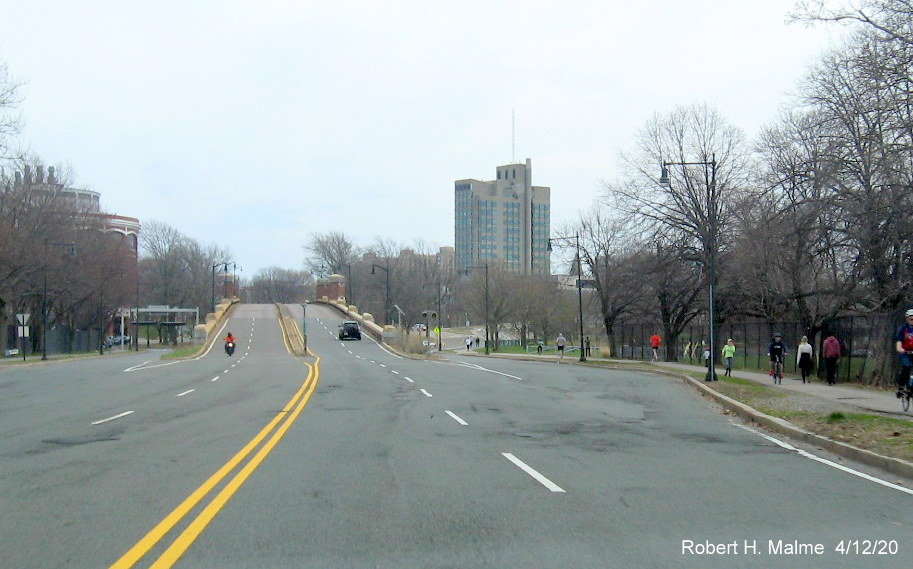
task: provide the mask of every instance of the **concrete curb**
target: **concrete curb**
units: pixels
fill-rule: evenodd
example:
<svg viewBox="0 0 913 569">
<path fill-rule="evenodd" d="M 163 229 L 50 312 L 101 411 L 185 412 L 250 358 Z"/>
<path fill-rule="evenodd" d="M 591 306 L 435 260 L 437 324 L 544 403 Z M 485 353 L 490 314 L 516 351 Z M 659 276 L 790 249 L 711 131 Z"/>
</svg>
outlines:
<svg viewBox="0 0 913 569">
<path fill-rule="evenodd" d="M 664 370 L 657 370 L 665 375 L 676 376 L 700 390 L 702 394 L 713 399 L 725 408 L 750 422 L 818 447 L 848 459 L 879 468 L 888 472 L 908 478 L 913 478 L 913 464 L 904 460 L 885 456 L 838 441 L 833 440 L 802 429 L 783 419 L 765 414 L 753 408 L 716 391 L 697 380 L 688 376 Z"/>
<path fill-rule="evenodd" d="M 635 364 L 625 365 L 611 365 L 598 365 L 610 369 L 620 369 L 665 375 L 678 378 L 696 388 L 705 396 L 714 400 L 726 409 L 736 414 L 748 422 L 755 424 L 797 440 L 816 446 L 842 457 L 864 464 L 878 468 L 890 473 L 913 479 L 913 463 L 900 459 L 885 456 L 838 441 L 833 440 L 802 429 L 783 419 L 765 414 L 751 407 L 714 390 L 702 382 L 684 374 L 654 366 L 646 367 Z M 503 359 L 517 359 L 523 361 L 547 361 L 535 356 L 507 356 L 494 354 L 494 356 Z M 579 361 L 573 360 L 566 362 L 562 360 L 554 363 L 565 363 L 581 365 Z M 479 357 L 483 354 L 471 354 Z"/>
</svg>

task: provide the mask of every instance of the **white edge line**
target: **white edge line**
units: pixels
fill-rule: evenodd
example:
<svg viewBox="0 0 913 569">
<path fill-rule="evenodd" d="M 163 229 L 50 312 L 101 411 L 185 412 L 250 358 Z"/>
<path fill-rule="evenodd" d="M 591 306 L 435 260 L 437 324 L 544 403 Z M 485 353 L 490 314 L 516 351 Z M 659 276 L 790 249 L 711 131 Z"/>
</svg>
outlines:
<svg viewBox="0 0 913 569">
<path fill-rule="evenodd" d="M 485 368 L 477 364 L 473 364 L 462 362 L 455 362 L 458 364 L 463 366 L 468 367 L 482 371 L 504 376 L 515 379 L 519 381 L 523 381 L 523 378 L 502 372 L 497 371 Z"/>
<path fill-rule="evenodd" d="M 367 338 L 378 346 L 382 350 L 388 354 L 398 359 L 406 359 L 393 352 L 389 349 L 383 344 L 379 342 L 369 335 L 367 335 Z"/>
<path fill-rule="evenodd" d="M 122 371 L 126 372 L 130 372 L 135 370 L 151 362 L 153 360 L 149 360 L 142 362 L 143 363 L 128 368 Z"/>
<path fill-rule="evenodd" d="M 770 441 L 787 450 L 796 452 L 801 456 L 817 461 L 837 469 L 870 481 L 908 494 L 913 495 L 913 490 L 897 485 L 855 470 L 815 455 L 746 426 L 736 424 L 735 426 L 746 430 L 762 437 Z"/>
<path fill-rule="evenodd" d="M 512 453 L 501 453 L 502 455 L 544 486 L 553 492 L 560 493 L 565 493 L 565 490 L 560 487 L 513 455 Z"/>
<path fill-rule="evenodd" d="M 97 425 L 118 419 L 123 417 L 134 413 L 136 411 L 130 410 L 132 411 L 127 411 L 111 417 L 90 423 L 93 425 Z"/>
<path fill-rule="evenodd" d="M 188 390 L 176 395 L 176 397 L 181 397 L 185 395 L 189 394 L 195 391 L 195 389 L 190 389 Z"/>
<path fill-rule="evenodd" d="M 426 396 L 430 398 L 434 396 L 431 394 L 423 388 L 419 390 Z"/>
<path fill-rule="evenodd" d="M 468 426 L 468 423 L 464 420 L 452 412 L 448 410 L 445 410 L 446 413 L 457 422 L 461 425 L 464 426 Z"/>
</svg>

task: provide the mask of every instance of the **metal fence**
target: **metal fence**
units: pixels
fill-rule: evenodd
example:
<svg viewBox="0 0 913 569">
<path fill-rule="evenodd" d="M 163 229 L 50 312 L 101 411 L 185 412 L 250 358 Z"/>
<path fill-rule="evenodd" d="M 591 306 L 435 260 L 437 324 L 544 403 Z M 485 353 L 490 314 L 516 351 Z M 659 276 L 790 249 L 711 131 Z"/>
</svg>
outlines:
<svg viewBox="0 0 913 569">
<path fill-rule="evenodd" d="M 872 384 L 891 384 L 899 368 L 894 348 L 894 336 L 896 329 L 902 322 L 902 312 L 886 314 L 874 314 L 839 317 L 825 321 L 821 330 L 808 340 L 813 347 L 820 378 L 824 375 L 823 358 L 819 358 L 822 341 L 832 333 L 840 342 L 842 356 L 838 362 L 838 381 L 855 381 Z M 716 344 L 718 361 L 721 348 L 729 338 L 733 339 L 737 349 L 734 365 L 735 369 L 767 370 L 769 366 L 767 351 L 775 331 L 781 333 L 789 351 L 784 365 L 786 373 L 797 373 L 796 348 L 802 336 L 808 334 L 798 322 L 756 322 L 718 323 Z M 616 338 L 615 357 L 646 360 L 653 358 L 648 338 L 655 333 L 663 336 L 662 327 L 656 323 L 617 323 L 614 329 Z M 703 352 L 708 339 L 708 326 L 699 324 L 684 328 L 675 345 L 670 345 L 664 336 L 659 350 L 660 359 L 703 365 Z M 675 351 L 674 357 L 666 357 L 670 349 Z"/>
</svg>

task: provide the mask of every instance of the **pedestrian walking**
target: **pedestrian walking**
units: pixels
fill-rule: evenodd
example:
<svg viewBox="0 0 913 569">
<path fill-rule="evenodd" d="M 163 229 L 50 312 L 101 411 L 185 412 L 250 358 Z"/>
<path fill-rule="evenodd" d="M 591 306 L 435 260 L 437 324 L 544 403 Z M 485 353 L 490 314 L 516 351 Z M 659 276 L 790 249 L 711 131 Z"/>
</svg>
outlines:
<svg viewBox="0 0 913 569">
<path fill-rule="evenodd" d="M 480 338 L 477 334 L 474 339 L 476 348 L 478 348 L 480 344 Z"/>
<path fill-rule="evenodd" d="M 661 343 L 661 338 L 658 333 L 654 333 L 649 339 L 652 351 L 652 361 L 658 361 L 658 350 Z"/>
<path fill-rule="evenodd" d="M 566 341 L 565 337 L 560 333 L 556 339 L 556 343 L 557 349 L 559 356 L 559 358 L 563 358 Z"/>
<path fill-rule="evenodd" d="M 472 337 L 467 336 L 465 340 L 466 351 L 467 350 L 468 352 L 470 350 L 473 343 L 473 341 Z"/>
<path fill-rule="evenodd" d="M 590 337 L 586 335 L 585 344 L 585 356 L 590 358 L 591 354 L 591 346 Z"/>
<path fill-rule="evenodd" d="M 810 382 L 810 376 L 813 365 L 813 347 L 809 344 L 807 336 L 802 336 L 797 351 L 797 364 L 802 376 L 802 382 L 805 383 Z"/>
<path fill-rule="evenodd" d="M 841 349 L 839 341 L 834 335 L 830 335 L 824 340 L 822 348 L 822 354 L 825 360 L 825 366 L 827 382 L 830 386 L 836 384 L 836 376 L 838 359 L 841 355 Z"/>
<path fill-rule="evenodd" d="M 736 347 L 733 339 L 729 338 L 722 349 L 722 355 L 725 361 L 725 371 L 724 375 L 731 377 L 732 365 L 733 359 L 736 352 Z"/>
<path fill-rule="evenodd" d="M 543 350 L 543 342 L 542 340 L 538 340 L 537 343 L 537 354 L 540 355 L 542 354 Z"/>
</svg>

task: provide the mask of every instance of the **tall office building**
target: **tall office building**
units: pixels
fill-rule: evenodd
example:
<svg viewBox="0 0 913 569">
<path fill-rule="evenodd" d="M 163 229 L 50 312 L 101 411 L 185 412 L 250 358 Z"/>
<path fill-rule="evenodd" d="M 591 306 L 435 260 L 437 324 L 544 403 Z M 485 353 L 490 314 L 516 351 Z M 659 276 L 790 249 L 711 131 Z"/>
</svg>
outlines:
<svg viewBox="0 0 913 569">
<path fill-rule="evenodd" d="M 525 164 L 510 164 L 496 167 L 496 180 L 488 181 L 465 179 L 455 181 L 455 268 L 459 270 L 493 261 L 502 261 L 508 269 L 524 275 L 550 273 L 549 254 L 547 250 L 550 227 L 550 187 L 531 186 L 531 160 L 527 159 Z"/>
</svg>

